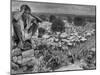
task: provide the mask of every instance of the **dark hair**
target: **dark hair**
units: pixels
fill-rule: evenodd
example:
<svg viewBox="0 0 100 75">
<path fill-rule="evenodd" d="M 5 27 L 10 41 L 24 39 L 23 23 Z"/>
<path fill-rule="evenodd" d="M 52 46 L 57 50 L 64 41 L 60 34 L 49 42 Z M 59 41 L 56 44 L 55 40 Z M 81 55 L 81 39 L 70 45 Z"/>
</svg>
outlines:
<svg viewBox="0 0 100 75">
<path fill-rule="evenodd" d="M 24 8 L 25 11 L 29 10 L 27 11 L 31 11 L 31 8 L 27 5 L 21 5 L 20 10 L 21 12 Z"/>
<path fill-rule="evenodd" d="M 27 5 L 21 5 L 20 10 L 21 12 L 24 8 L 24 14 L 26 11 L 30 11 L 31 13 L 31 10 L 29 6 Z M 22 19 L 24 23 L 24 28 L 28 27 L 27 26 L 26 19 L 26 17 L 25 14 L 22 15 Z"/>
</svg>

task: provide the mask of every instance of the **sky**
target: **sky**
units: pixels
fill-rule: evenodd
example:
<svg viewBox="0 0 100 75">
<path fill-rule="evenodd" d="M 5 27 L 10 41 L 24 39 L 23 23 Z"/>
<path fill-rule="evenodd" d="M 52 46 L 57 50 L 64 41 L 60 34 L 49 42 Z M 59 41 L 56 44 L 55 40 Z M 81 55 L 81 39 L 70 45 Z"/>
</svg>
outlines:
<svg viewBox="0 0 100 75">
<path fill-rule="evenodd" d="M 86 15 L 95 16 L 96 13 L 95 12 L 96 8 L 95 10 L 95 6 L 85 5 L 77 5 L 67 4 L 63 4 L 49 3 L 45 3 L 41 2 L 43 3 L 37 2 L 31 2 L 27 1 L 29 2 L 23 1 L 12 1 L 12 4 L 11 8 L 12 6 L 12 11 L 15 11 L 20 8 L 21 5 L 25 4 L 29 5 L 32 11 L 32 12 L 37 13 L 50 13 L 63 14 L 67 14 L 82 15 Z"/>
</svg>

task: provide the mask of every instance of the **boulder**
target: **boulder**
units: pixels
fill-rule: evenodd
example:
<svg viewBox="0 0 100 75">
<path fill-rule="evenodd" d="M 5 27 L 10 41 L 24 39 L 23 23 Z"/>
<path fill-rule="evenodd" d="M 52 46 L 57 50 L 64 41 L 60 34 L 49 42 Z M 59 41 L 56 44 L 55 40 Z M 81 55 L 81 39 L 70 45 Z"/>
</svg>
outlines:
<svg viewBox="0 0 100 75">
<path fill-rule="evenodd" d="M 25 57 L 27 58 L 23 58 L 20 62 L 22 63 L 19 64 L 25 65 L 29 62 L 32 61 L 32 57 Z"/>
<path fill-rule="evenodd" d="M 16 56 L 21 54 L 21 52 L 20 48 L 16 48 L 12 50 L 12 56 Z"/>
<path fill-rule="evenodd" d="M 12 69 L 17 70 L 19 69 L 19 66 L 13 62 L 11 62 L 11 65 Z"/>
<path fill-rule="evenodd" d="M 25 57 L 29 57 L 34 56 L 34 50 L 32 49 L 30 50 L 29 50 L 22 52 L 22 56 Z"/>
<path fill-rule="evenodd" d="M 22 62 L 22 56 L 18 56 L 17 59 L 17 63 L 21 64 Z"/>
<path fill-rule="evenodd" d="M 17 62 L 17 56 L 13 56 L 15 57 L 12 57 L 13 62 Z"/>
<path fill-rule="evenodd" d="M 84 37 L 81 37 L 80 41 L 84 42 L 84 41 L 88 40 Z"/>
<path fill-rule="evenodd" d="M 46 34 L 42 36 L 42 37 L 46 39 L 50 37 L 50 36 Z"/>
<path fill-rule="evenodd" d="M 94 48 L 90 48 L 92 49 L 90 50 L 95 52 L 97 50 Z"/>
<path fill-rule="evenodd" d="M 66 34 L 65 32 L 61 34 L 60 37 L 63 38 L 67 37 L 68 36 L 67 33 Z"/>
</svg>

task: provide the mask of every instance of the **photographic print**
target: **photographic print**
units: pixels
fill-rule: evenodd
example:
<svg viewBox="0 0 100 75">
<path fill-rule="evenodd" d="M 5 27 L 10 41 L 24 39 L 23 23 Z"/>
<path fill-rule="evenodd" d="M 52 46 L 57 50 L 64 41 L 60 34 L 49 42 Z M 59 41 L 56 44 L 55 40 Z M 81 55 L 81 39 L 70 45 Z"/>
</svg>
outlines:
<svg viewBox="0 0 100 75">
<path fill-rule="evenodd" d="M 95 70 L 96 68 L 96 6 L 92 5 L 85 5 L 69 4 L 51 3 L 43 2 L 23 1 L 12 0 L 11 3 L 11 74 L 29 74 L 40 73 L 59 72 L 70 71 L 89 70 Z"/>
</svg>

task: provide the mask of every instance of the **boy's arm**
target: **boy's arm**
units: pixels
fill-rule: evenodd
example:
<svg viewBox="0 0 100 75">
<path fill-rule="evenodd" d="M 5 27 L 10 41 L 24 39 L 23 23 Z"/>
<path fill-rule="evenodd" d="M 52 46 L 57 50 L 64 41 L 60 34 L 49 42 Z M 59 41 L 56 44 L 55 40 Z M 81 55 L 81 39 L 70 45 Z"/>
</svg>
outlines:
<svg viewBox="0 0 100 75">
<path fill-rule="evenodd" d="M 20 11 L 14 12 L 13 18 L 17 21 L 18 19 L 19 21 L 19 19 L 24 12 L 24 11 L 23 9 L 20 13 Z"/>
</svg>

